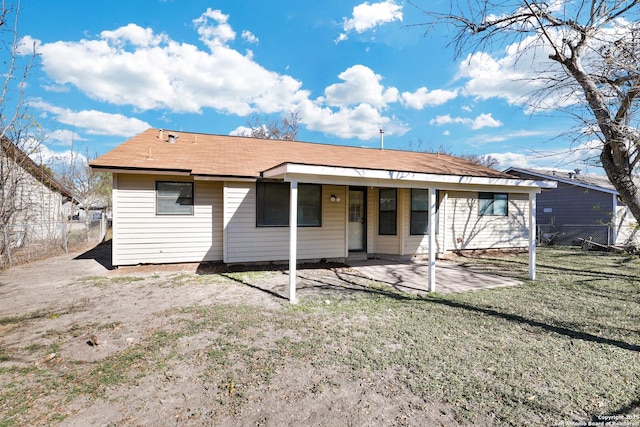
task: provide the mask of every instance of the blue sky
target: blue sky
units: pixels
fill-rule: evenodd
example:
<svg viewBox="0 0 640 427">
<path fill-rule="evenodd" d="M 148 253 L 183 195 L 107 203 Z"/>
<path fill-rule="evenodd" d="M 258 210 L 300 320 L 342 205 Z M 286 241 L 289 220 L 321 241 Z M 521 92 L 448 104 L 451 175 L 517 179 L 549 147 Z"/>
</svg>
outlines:
<svg viewBox="0 0 640 427">
<path fill-rule="evenodd" d="M 384 148 L 411 149 L 443 147 L 456 154 L 483 154 L 497 157 L 501 170 L 510 166 L 593 170 L 574 154 L 566 154 L 571 142 L 556 136 L 573 126 L 571 122 L 548 114 L 531 114 L 521 103 L 525 89 L 520 79 L 544 64 L 539 59 L 523 60 L 510 70 L 515 61 L 512 49 L 499 49 L 456 60 L 448 45 L 448 29 L 442 26 L 424 36 L 424 15 L 411 4 L 397 0 L 369 1 L 324 0 L 316 3 L 285 0 L 154 0 L 66 1 L 32 0 L 23 2 L 18 29 L 25 46 L 36 45 L 39 56 L 25 88 L 30 113 L 35 116 L 47 135 L 45 156 L 66 154 L 73 143 L 74 150 L 99 156 L 148 127 L 217 134 L 239 134 L 251 115 L 275 117 L 296 111 L 301 120 L 298 140 L 356 146 L 379 147 L 379 129 L 384 129 Z M 448 8 L 450 2 L 430 0 L 424 4 L 433 9 Z"/>
</svg>

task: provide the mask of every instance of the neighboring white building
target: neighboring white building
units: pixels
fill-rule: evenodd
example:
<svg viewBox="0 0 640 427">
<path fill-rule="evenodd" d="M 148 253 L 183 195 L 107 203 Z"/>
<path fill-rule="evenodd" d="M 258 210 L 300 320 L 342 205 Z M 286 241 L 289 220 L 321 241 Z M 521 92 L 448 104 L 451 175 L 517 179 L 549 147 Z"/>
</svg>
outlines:
<svg viewBox="0 0 640 427">
<path fill-rule="evenodd" d="M 1 223 L 0 247 L 5 245 L 8 238 L 10 246 L 20 246 L 28 242 L 53 239 L 59 236 L 62 230 L 63 212 L 62 208 L 64 203 L 71 200 L 71 193 L 63 186 L 46 170 L 38 165 L 16 146 L 8 140 L 3 140 L 0 152 L 0 202 L 3 206 L 1 211 L 8 215 Z"/>
<path fill-rule="evenodd" d="M 535 251 L 531 207 L 535 205 L 535 196 L 546 183 L 521 179 L 447 155 L 361 148 L 309 143 L 211 135 L 149 129 L 92 162 L 92 169 L 113 173 L 113 265 L 215 261 L 227 263 L 288 262 L 294 267 L 297 260 L 343 260 L 352 256 L 408 258 L 425 253 L 435 262 L 436 254 L 459 250 L 498 248 L 529 248 Z"/>
</svg>

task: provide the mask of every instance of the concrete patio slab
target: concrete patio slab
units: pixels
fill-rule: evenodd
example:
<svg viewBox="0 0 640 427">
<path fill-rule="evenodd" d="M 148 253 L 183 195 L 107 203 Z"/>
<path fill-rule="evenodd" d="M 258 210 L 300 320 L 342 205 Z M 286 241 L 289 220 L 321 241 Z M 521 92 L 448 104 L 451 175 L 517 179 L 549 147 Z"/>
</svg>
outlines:
<svg viewBox="0 0 640 427">
<path fill-rule="evenodd" d="M 349 262 L 349 266 L 373 280 L 387 284 L 400 291 L 410 293 L 428 293 L 428 262 L 404 262 L 373 259 L 369 260 L 357 260 Z M 514 286 L 522 283 L 514 279 L 505 277 L 478 272 L 450 261 L 437 260 L 436 265 L 436 292 L 447 293 L 462 292 L 508 286 Z"/>
</svg>

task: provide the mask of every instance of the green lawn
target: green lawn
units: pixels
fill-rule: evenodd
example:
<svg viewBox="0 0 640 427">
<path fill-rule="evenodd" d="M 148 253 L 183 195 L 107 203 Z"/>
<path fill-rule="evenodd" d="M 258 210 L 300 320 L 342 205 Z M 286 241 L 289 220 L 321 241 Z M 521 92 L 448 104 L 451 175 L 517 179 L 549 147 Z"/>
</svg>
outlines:
<svg viewBox="0 0 640 427">
<path fill-rule="evenodd" d="M 204 342 L 205 365 L 202 374 L 218 382 L 221 391 L 219 405 L 242 407 L 246 393 L 269 384 L 279 373 L 291 366 L 345 373 L 348 381 L 366 381 L 383 376 L 427 402 L 442 402 L 460 424 L 491 420 L 497 425 L 561 425 L 565 423 L 605 422 L 607 416 L 640 424 L 640 261 L 630 255 L 588 252 L 573 248 L 541 248 L 538 253 L 538 280 L 527 282 L 528 255 L 467 259 L 468 264 L 524 280 L 521 286 L 457 294 L 415 297 L 377 286 L 373 292 L 326 302 L 324 298 L 275 309 L 220 305 L 186 307 L 165 315 L 176 320 L 171 330 L 157 331 L 128 353 L 115 355 L 89 368 L 79 366 L 73 382 L 77 387 L 59 387 L 59 394 L 102 396 L 106 387 L 124 386 L 170 363 L 189 359 L 178 351 L 180 340 L 216 331 L 216 340 Z M 63 380 L 48 371 L 39 387 L 55 388 Z M 18 395 L 15 388 L 0 389 L 0 406 Z M 0 419 L 0 425 L 12 425 L 10 418 Z"/>
</svg>

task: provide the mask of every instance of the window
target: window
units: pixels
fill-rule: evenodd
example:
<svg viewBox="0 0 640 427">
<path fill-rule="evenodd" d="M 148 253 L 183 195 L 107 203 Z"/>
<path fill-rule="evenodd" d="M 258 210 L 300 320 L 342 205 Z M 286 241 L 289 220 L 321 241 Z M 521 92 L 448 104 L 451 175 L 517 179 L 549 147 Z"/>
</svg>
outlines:
<svg viewBox="0 0 640 427">
<path fill-rule="evenodd" d="M 397 193 L 396 189 L 379 189 L 379 235 L 397 235 Z"/>
<path fill-rule="evenodd" d="M 288 226 L 289 222 L 289 185 L 285 183 L 276 183 L 258 182 L 256 186 L 257 200 L 257 226 Z"/>
<path fill-rule="evenodd" d="M 411 189 L 411 205 L 410 228 L 410 235 L 424 235 L 428 234 L 429 204 L 429 191 L 425 189 Z"/>
<path fill-rule="evenodd" d="M 507 216 L 508 212 L 508 197 L 506 193 L 479 193 L 479 216 Z"/>
<path fill-rule="evenodd" d="M 256 224 L 259 227 L 276 226 L 289 226 L 290 184 L 278 182 L 258 182 L 256 185 L 257 204 L 256 213 Z M 321 199 L 322 189 L 321 185 L 311 184 L 298 184 L 298 207 L 297 216 L 298 226 L 321 226 Z"/>
<path fill-rule="evenodd" d="M 306 184 L 299 184 L 298 189 L 298 200 L 297 221 L 299 226 L 305 226 L 309 227 L 314 226 L 321 226 L 321 198 L 322 188 L 320 185 Z"/>
<path fill-rule="evenodd" d="M 194 198 L 193 195 L 193 182 L 166 182 L 158 181 L 156 184 L 156 215 L 193 215 Z"/>
</svg>

